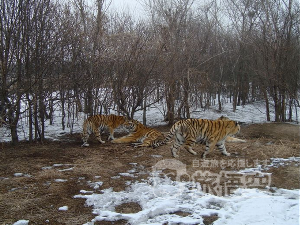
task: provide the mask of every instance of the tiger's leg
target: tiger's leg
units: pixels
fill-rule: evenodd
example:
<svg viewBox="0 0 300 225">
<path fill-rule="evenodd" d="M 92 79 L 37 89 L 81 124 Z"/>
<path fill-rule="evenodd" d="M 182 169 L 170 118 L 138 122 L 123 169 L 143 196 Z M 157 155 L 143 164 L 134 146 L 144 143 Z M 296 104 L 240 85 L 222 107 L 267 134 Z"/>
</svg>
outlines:
<svg viewBox="0 0 300 225">
<path fill-rule="evenodd" d="M 244 140 L 232 137 L 228 136 L 227 138 L 226 136 L 226 142 L 242 143 L 245 143 L 247 141 L 245 140 Z"/>
<path fill-rule="evenodd" d="M 180 156 L 177 153 L 181 145 L 183 145 L 184 141 L 185 143 L 185 138 L 180 134 L 176 133 L 176 136 L 175 143 L 172 145 L 171 150 L 173 157 L 177 158 L 178 157 Z"/>
<path fill-rule="evenodd" d="M 153 138 L 149 137 L 148 137 L 146 138 L 141 142 L 143 143 L 138 143 L 140 144 L 135 146 L 138 147 L 151 147 L 153 144 L 154 139 L 153 141 L 154 138 L 152 137 Z"/>
<path fill-rule="evenodd" d="M 186 145 L 184 146 L 187 151 L 194 155 L 197 155 L 197 152 L 194 151 L 191 146 Z"/>
<path fill-rule="evenodd" d="M 135 148 L 140 147 L 148 147 L 151 145 L 147 143 L 132 143 L 132 144 Z"/>
<path fill-rule="evenodd" d="M 114 129 L 109 127 L 109 132 L 110 134 L 107 140 L 111 140 L 109 139 L 114 140 Z"/>
<path fill-rule="evenodd" d="M 89 137 L 89 133 L 86 131 L 85 130 L 82 134 L 82 140 L 83 142 L 82 147 L 88 147 L 89 145 L 87 142 L 87 141 Z"/>
<path fill-rule="evenodd" d="M 224 142 L 220 142 L 222 143 L 217 143 L 216 145 L 219 151 L 221 151 L 222 154 L 226 156 L 230 156 L 230 153 L 227 152 L 226 149 Z"/>
<path fill-rule="evenodd" d="M 100 143 L 104 144 L 106 142 L 101 139 L 101 135 L 99 130 L 97 127 L 95 130 L 94 128 L 94 133 L 96 137 L 96 138 Z"/>
<path fill-rule="evenodd" d="M 213 150 L 215 145 L 216 145 L 216 142 L 215 141 L 211 142 L 207 141 L 206 143 L 206 147 L 204 153 L 203 151 L 202 158 L 205 159 L 206 157 L 206 156 L 210 150 L 212 151 Z"/>
<path fill-rule="evenodd" d="M 197 151 L 196 153 L 192 148 L 193 145 L 194 147 L 195 141 L 194 139 L 190 139 L 186 141 L 184 148 L 189 152 L 194 155 L 197 155 Z"/>
<path fill-rule="evenodd" d="M 90 129 L 87 123 L 88 122 L 84 122 L 83 127 L 83 131 L 81 135 L 82 139 L 83 142 L 82 147 L 88 147 L 89 145 L 87 142 L 89 137 Z"/>
<path fill-rule="evenodd" d="M 181 145 L 180 143 L 175 142 L 171 148 L 171 150 L 173 157 L 178 158 L 176 157 L 180 157 L 179 156 L 177 153 Z"/>
<path fill-rule="evenodd" d="M 132 143 L 130 144 L 136 148 L 139 147 L 142 147 L 142 143 L 136 142 L 137 143 Z"/>
<path fill-rule="evenodd" d="M 151 144 L 147 142 L 145 143 L 146 142 L 141 143 L 137 142 L 139 143 L 132 143 L 132 144 L 135 148 L 140 147 L 147 147 L 151 146 Z"/>
<path fill-rule="evenodd" d="M 114 139 L 110 142 L 115 143 L 131 143 L 136 141 L 136 138 L 132 135 L 128 134 L 130 135 L 127 135 L 127 136 L 115 139 Z"/>
<path fill-rule="evenodd" d="M 207 154 L 208 154 L 210 148 L 208 143 L 206 143 L 205 151 L 203 153 L 201 157 L 204 159 L 205 159 Z"/>
</svg>

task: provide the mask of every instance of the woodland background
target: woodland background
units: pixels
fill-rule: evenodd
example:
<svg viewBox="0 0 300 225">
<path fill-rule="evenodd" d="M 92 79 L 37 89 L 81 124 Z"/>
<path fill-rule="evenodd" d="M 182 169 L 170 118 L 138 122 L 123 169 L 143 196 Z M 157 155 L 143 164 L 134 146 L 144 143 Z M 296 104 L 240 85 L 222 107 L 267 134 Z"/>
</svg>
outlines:
<svg viewBox="0 0 300 225">
<path fill-rule="evenodd" d="M 190 107 L 206 108 L 216 103 L 221 111 L 224 97 L 232 103 L 234 112 L 237 106 L 247 104 L 257 101 L 265 101 L 267 120 L 270 121 L 270 108 L 275 110 L 275 121 L 279 122 L 292 121 L 293 108 L 299 108 L 300 52 L 300 6 L 297 0 L 209 0 L 204 2 L 193 0 L 140 0 L 148 16 L 144 19 L 138 20 L 128 13 L 109 12 L 110 1 L 96 0 L 91 4 L 83 0 L 62 1 L 56 0 L 0 0 L 0 32 L 0 118 L 2 126 L 7 126 L 10 130 L 13 144 L 19 142 L 17 129 L 20 118 L 27 116 L 29 124 L 29 141 L 44 140 L 45 121 L 52 121 L 56 109 L 62 110 L 62 128 L 66 126 L 65 117 L 71 114 L 76 118 L 78 111 L 90 115 L 109 112 L 112 108 L 131 119 L 138 110 L 143 110 L 158 102 L 164 102 L 166 109 L 166 120 L 172 125 L 177 118 L 190 118 Z"/>
</svg>

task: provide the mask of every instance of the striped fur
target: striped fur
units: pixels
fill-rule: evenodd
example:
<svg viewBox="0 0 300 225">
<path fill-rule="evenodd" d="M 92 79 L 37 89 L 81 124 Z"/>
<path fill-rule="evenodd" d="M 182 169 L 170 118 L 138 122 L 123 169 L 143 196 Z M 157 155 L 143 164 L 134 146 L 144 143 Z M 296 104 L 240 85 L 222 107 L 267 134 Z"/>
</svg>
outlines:
<svg viewBox="0 0 300 225">
<path fill-rule="evenodd" d="M 165 137 L 162 133 L 152 128 L 147 127 L 143 125 L 143 124 L 136 120 L 130 120 L 124 124 L 127 129 L 131 132 L 126 136 L 116 139 L 113 140 L 112 143 L 131 143 L 136 147 L 151 147 L 157 141 L 163 141 Z"/>
<path fill-rule="evenodd" d="M 244 140 L 229 136 L 227 136 L 225 141 L 228 143 L 245 143 L 246 141 Z M 219 120 L 225 120 L 229 121 L 230 119 L 228 117 L 222 116 L 217 119 Z"/>
<path fill-rule="evenodd" d="M 228 156 L 231 154 L 226 151 L 225 142 L 226 138 L 230 135 L 234 135 L 240 131 L 240 126 L 235 121 L 218 119 L 219 120 L 193 119 L 188 119 L 186 120 L 181 120 L 175 123 L 171 128 L 167 136 L 164 141 L 155 143 L 154 147 L 157 147 L 168 142 L 175 136 L 175 143 L 171 146 L 172 153 L 174 157 L 178 157 L 177 153 L 182 144 L 191 154 L 196 155 L 197 153 L 191 149 L 193 145 L 198 142 L 206 144 L 206 148 L 204 153 L 201 155 L 204 159 L 209 151 L 213 149 L 215 145 L 220 150 L 222 154 Z"/>
<path fill-rule="evenodd" d="M 101 143 L 105 143 L 106 142 L 101 139 L 100 130 L 101 130 L 105 128 L 108 128 L 110 134 L 108 138 L 108 140 L 110 139 L 114 139 L 114 129 L 115 129 L 126 122 L 127 118 L 123 116 L 119 116 L 111 114 L 112 115 L 97 115 L 91 116 L 86 119 L 83 124 L 83 130 L 82 135 L 83 145 L 81 146 L 90 146 L 87 142 L 90 134 L 92 133 L 96 136 L 97 140 Z"/>
</svg>

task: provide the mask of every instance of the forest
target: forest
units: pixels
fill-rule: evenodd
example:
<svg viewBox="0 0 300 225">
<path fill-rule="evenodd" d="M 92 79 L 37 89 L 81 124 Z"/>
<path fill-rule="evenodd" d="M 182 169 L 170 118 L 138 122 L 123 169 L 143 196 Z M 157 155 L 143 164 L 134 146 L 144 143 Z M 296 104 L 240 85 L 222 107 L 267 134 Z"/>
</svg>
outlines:
<svg viewBox="0 0 300 225">
<path fill-rule="evenodd" d="M 166 121 L 172 125 L 177 118 L 189 118 L 191 107 L 207 108 L 216 104 L 221 111 L 224 98 L 232 103 L 233 112 L 240 105 L 262 100 L 265 104 L 266 120 L 270 121 L 270 110 L 274 110 L 276 122 L 292 121 L 294 108 L 299 110 L 300 50 L 300 1 L 289 0 L 139 0 L 145 11 L 145 17 L 138 19 L 126 12 L 115 12 L 110 10 L 111 0 L 96 0 L 92 1 L 78 0 L 0 0 L 0 33 L 0 126 L 5 126 L 10 130 L 12 143 L 18 143 L 18 128 L 20 119 L 26 117 L 29 124 L 29 141 L 44 140 L 45 121 L 52 121 L 55 110 L 61 110 L 62 117 L 61 126 L 66 127 L 65 118 L 69 116 L 76 117 L 78 112 L 83 112 L 87 115 L 108 113 L 110 109 L 115 109 L 119 114 L 132 118 L 137 111 L 143 110 L 158 102 L 164 102 L 166 111 Z"/>
</svg>

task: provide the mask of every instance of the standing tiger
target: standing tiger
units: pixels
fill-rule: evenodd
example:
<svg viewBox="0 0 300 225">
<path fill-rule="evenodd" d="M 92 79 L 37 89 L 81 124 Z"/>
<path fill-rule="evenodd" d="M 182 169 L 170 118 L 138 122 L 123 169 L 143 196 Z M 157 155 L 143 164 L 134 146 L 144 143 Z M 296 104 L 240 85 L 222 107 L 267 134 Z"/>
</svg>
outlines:
<svg viewBox="0 0 300 225">
<path fill-rule="evenodd" d="M 171 148 L 172 153 L 174 157 L 178 157 L 177 152 L 182 144 L 191 154 L 196 155 L 197 153 L 192 150 L 192 146 L 197 142 L 204 143 L 206 144 L 206 148 L 203 154 L 202 153 L 202 158 L 205 158 L 209 151 L 209 150 L 213 150 L 214 146 L 217 146 L 221 153 L 227 156 L 231 155 L 226 150 L 225 145 L 225 141 L 228 136 L 236 134 L 240 131 L 240 125 L 236 122 L 228 119 L 220 119 L 215 120 L 199 119 L 193 119 L 181 120 L 175 123 L 171 128 L 167 136 L 164 141 L 156 143 L 153 147 L 157 147 L 171 140 L 174 135 L 176 136 L 175 142 Z"/>
<path fill-rule="evenodd" d="M 126 127 L 129 131 L 130 129 L 130 133 L 126 136 L 116 139 L 113 140 L 112 143 L 131 143 L 136 147 L 150 147 L 154 145 L 157 141 L 163 141 L 165 138 L 163 134 L 155 129 L 144 126 L 143 124 L 136 120 L 130 120 L 123 125 Z"/>
<path fill-rule="evenodd" d="M 110 134 L 108 138 L 108 140 L 110 139 L 114 140 L 114 129 L 115 129 L 126 122 L 127 118 L 123 116 L 119 116 L 111 114 L 112 115 L 97 115 L 91 116 L 86 119 L 83 124 L 83 130 L 82 134 L 83 146 L 87 147 L 89 145 L 87 142 L 90 134 L 93 132 L 97 139 L 100 143 L 104 143 L 106 142 L 101 139 L 100 131 L 101 129 L 108 128 Z"/>
</svg>

